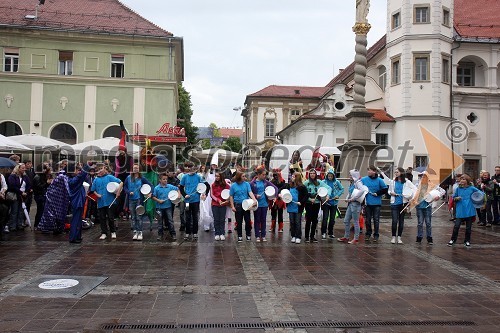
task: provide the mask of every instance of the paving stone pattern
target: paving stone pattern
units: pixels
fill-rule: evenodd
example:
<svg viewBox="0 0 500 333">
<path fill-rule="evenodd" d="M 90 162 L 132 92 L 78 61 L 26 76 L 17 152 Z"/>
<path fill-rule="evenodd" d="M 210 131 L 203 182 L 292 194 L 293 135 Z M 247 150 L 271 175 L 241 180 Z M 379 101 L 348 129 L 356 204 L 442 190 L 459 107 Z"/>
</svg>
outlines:
<svg viewBox="0 0 500 333">
<path fill-rule="evenodd" d="M 461 230 L 457 244 L 451 248 L 446 245 L 451 233 L 452 225 L 443 209 L 433 219 L 434 245 L 416 244 L 416 217 L 406 220 L 402 246 L 390 244 L 390 223 L 382 219 L 379 243 L 361 241 L 358 245 L 341 244 L 334 240 L 320 241 L 316 244 L 290 244 L 287 223 L 283 234 L 268 234 L 268 243 L 238 242 L 234 233 L 224 242 L 213 241 L 213 232 L 202 233 L 197 241 L 156 240 L 156 231 L 145 230 L 143 243 L 133 241 L 128 221 L 118 221 L 118 240 L 99 240 L 99 226 L 85 231 L 82 245 L 68 244 L 66 235 L 52 236 L 26 230 L 3 235 L 0 245 L 0 332 L 101 332 L 103 324 L 231 323 L 321 321 L 354 321 L 467 320 L 475 322 L 476 326 L 382 326 L 332 330 L 339 332 L 500 332 L 500 271 L 497 266 L 498 260 L 500 226 L 489 228 L 473 226 L 472 248 L 461 246 L 465 230 Z M 82 298 L 76 299 L 15 296 L 6 293 L 13 288 L 42 275 L 67 276 L 107 276 L 106 280 Z M 331 328 L 294 329 L 290 328 L 261 329 L 204 329 L 208 332 L 332 332 Z M 343 224 L 337 220 L 335 235 L 342 235 Z M 137 332 L 152 332 L 156 330 L 138 329 Z M 181 329 L 176 331 L 192 332 L 200 330 Z M 122 332 L 135 332 L 128 328 Z"/>
</svg>

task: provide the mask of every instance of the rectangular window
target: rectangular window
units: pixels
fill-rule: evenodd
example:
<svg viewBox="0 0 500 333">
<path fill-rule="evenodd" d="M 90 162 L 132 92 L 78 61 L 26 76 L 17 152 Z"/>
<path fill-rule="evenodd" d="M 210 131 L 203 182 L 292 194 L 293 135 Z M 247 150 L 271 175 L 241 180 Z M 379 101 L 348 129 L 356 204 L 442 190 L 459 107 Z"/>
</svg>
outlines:
<svg viewBox="0 0 500 333">
<path fill-rule="evenodd" d="M 18 72 L 19 66 L 19 50 L 14 48 L 5 48 L 4 51 L 4 71 L 7 72 Z"/>
<path fill-rule="evenodd" d="M 400 58 L 396 58 L 392 60 L 391 67 L 392 71 L 391 76 L 391 84 L 393 85 L 400 84 Z"/>
<path fill-rule="evenodd" d="M 446 8 L 443 8 L 442 24 L 445 26 L 450 27 L 450 10 Z"/>
<path fill-rule="evenodd" d="M 268 137 L 274 137 L 275 135 L 275 120 L 273 119 L 266 119 L 265 126 L 265 136 Z"/>
<path fill-rule="evenodd" d="M 59 75 L 72 75 L 73 54 L 73 52 L 69 51 L 59 51 Z"/>
<path fill-rule="evenodd" d="M 428 165 L 428 156 L 416 155 L 414 156 L 415 160 L 414 166 L 415 168 L 422 167 L 427 167 Z"/>
<path fill-rule="evenodd" d="M 475 64 L 473 63 L 459 63 L 457 69 L 457 84 L 460 86 L 475 86 L 475 82 L 474 78 L 475 74 Z"/>
<path fill-rule="evenodd" d="M 300 110 L 294 109 L 295 110 L 291 110 L 291 116 L 299 116 L 300 114 Z"/>
<path fill-rule="evenodd" d="M 442 82 L 445 83 L 450 83 L 450 62 L 449 58 L 445 57 L 442 60 Z"/>
<path fill-rule="evenodd" d="M 401 14 L 402 13 L 398 12 L 392 15 L 392 28 L 393 30 L 401 26 Z"/>
<path fill-rule="evenodd" d="M 414 23 L 429 23 L 429 7 L 425 6 L 416 6 L 414 9 Z"/>
<path fill-rule="evenodd" d="M 414 80 L 417 81 L 428 81 L 429 79 L 429 55 L 427 54 L 416 54 L 418 55 L 414 55 Z"/>
<path fill-rule="evenodd" d="M 376 144 L 382 146 L 388 146 L 388 134 L 382 133 L 376 133 Z"/>
<path fill-rule="evenodd" d="M 111 60 L 111 77 L 122 78 L 124 77 L 124 55 L 112 55 Z"/>
</svg>

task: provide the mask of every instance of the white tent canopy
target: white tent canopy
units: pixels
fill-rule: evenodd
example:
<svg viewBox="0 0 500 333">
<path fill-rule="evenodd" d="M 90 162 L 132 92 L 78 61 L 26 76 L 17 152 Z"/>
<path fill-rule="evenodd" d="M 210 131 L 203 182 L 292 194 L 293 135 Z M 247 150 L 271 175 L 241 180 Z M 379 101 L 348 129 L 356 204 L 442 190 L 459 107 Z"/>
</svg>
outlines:
<svg viewBox="0 0 500 333">
<path fill-rule="evenodd" d="M 57 151 L 64 147 L 69 145 L 65 143 L 54 139 L 49 138 L 36 134 L 22 134 L 24 135 L 10 136 L 9 138 L 25 146 L 35 150 L 44 150 Z"/>
<path fill-rule="evenodd" d="M 106 155 L 108 156 L 117 152 L 119 148 L 120 139 L 113 137 L 107 137 L 103 138 L 94 140 L 80 143 L 70 146 L 73 150 L 76 155 L 84 153 L 88 156 L 97 156 Z M 134 158 L 138 158 L 142 148 L 140 146 L 127 142 L 126 146 L 128 154 L 131 154 Z"/>
<path fill-rule="evenodd" d="M 234 160 L 238 158 L 240 154 L 230 151 L 219 148 L 213 148 L 209 149 L 205 149 L 200 151 L 193 151 L 191 156 L 200 159 L 205 165 L 205 162 L 209 162 L 217 160 L 218 164 L 223 164 L 225 165 Z M 218 159 L 213 158 L 217 153 Z"/>
<path fill-rule="evenodd" d="M 31 151 L 31 149 L 20 143 L 16 141 L 11 139 L 11 137 L 7 137 L 0 134 L 0 151 L 14 151 L 21 152 L 25 151 L 26 152 Z"/>
</svg>

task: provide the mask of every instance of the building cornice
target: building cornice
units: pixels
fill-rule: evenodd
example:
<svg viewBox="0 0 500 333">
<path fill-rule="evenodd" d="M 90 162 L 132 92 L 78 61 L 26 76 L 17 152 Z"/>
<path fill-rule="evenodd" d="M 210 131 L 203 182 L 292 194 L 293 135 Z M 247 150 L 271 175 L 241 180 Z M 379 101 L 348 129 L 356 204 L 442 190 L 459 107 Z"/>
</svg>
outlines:
<svg viewBox="0 0 500 333">
<path fill-rule="evenodd" d="M 451 43 L 453 42 L 453 38 L 445 36 L 441 34 L 416 34 L 412 35 L 405 35 L 398 38 L 394 40 L 387 42 L 386 47 L 391 47 L 401 43 L 405 41 L 411 41 L 415 40 L 419 41 L 424 40 L 440 40 L 447 43 Z"/>
<path fill-rule="evenodd" d="M 177 81 L 157 80 L 131 79 L 123 78 L 118 78 L 94 77 L 62 75 L 27 74 L 25 73 L 10 73 L 0 72 L 0 81 L 22 83 L 37 83 L 41 82 L 54 84 L 69 85 L 82 85 L 80 84 L 88 85 L 109 86 L 118 87 L 122 86 L 131 87 L 145 86 L 159 88 L 167 89 L 171 87 L 177 87 Z"/>
</svg>

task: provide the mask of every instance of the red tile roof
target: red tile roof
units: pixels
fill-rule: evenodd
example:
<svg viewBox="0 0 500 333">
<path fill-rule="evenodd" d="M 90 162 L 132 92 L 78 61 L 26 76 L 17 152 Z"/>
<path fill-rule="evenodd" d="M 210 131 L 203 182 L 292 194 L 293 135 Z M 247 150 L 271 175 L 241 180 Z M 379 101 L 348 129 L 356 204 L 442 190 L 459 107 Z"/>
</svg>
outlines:
<svg viewBox="0 0 500 333">
<path fill-rule="evenodd" d="M 327 84 L 327 87 L 333 87 L 336 83 L 341 83 L 350 76 L 354 73 L 354 62 L 353 62 Z M 381 38 L 373 45 L 367 50 L 367 61 L 369 61 L 378 54 L 381 50 L 385 49 L 386 43 L 386 35 Z"/>
<path fill-rule="evenodd" d="M 243 129 L 241 128 L 219 128 L 219 132 L 221 137 L 226 138 L 232 137 L 236 137 L 240 138 L 243 133 Z"/>
<path fill-rule="evenodd" d="M 285 86 L 271 85 L 259 91 L 249 95 L 246 97 L 273 97 L 296 98 L 321 98 L 326 92 L 330 90 L 330 87 L 316 87 L 294 86 Z"/>
<path fill-rule="evenodd" d="M 395 122 L 395 119 L 383 109 L 367 109 L 367 111 L 373 115 L 372 120 L 382 122 Z"/>
<path fill-rule="evenodd" d="M 461 37 L 500 38 L 500 1 L 496 0 L 480 0 L 476 1 L 466 0 L 455 0 L 454 13 L 454 28 Z"/>
<path fill-rule="evenodd" d="M 44 29 L 64 31 L 72 31 L 88 33 L 100 33 L 134 35 L 152 37 L 167 37 L 174 35 L 142 17 L 118 0 L 47 0 L 44 5 L 39 6 L 37 20 L 25 19 L 25 15 L 34 15 L 36 6 L 40 0 L 0 0 L 0 27 L 13 27 L 25 29 Z"/>
</svg>

